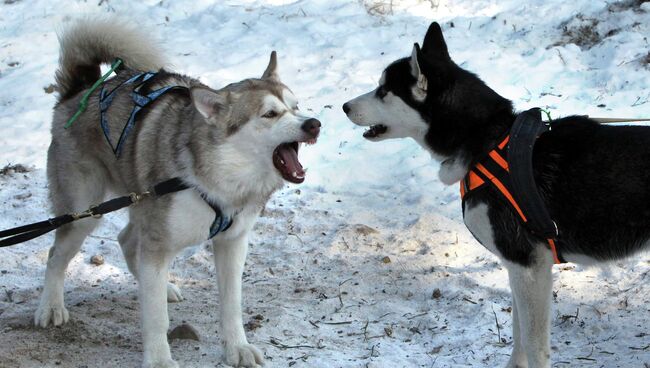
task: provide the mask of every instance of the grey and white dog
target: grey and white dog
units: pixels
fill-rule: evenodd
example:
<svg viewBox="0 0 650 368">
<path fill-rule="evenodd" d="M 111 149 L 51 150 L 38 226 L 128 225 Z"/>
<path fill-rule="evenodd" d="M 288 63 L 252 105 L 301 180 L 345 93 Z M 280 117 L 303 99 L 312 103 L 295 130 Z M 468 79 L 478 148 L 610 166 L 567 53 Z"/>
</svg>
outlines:
<svg viewBox="0 0 650 368">
<path fill-rule="evenodd" d="M 232 218 L 232 226 L 212 239 L 220 296 L 220 321 L 226 361 L 229 365 L 252 367 L 263 363 L 263 353 L 248 342 L 243 329 L 241 305 L 241 279 L 248 246 L 248 235 L 271 194 L 282 186 L 285 180 L 296 183 L 303 182 L 305 173 L 297 157 L 298 146 L 303 142 L 314 143 L 320 131 L 320 121 L 299 114 L 295 95 L 279 80 L 275 51 L 261 79 L 247 79 L 218 90 L 211 89 L 193 78 L 165 71 L 163 58 L 154 43 L 143 36 L 134 25 L 112 19 L 80 20 L 61 34 L 60 64 L 56 77 L 60 95 L 54 111 L 51 145 L 48 154 L 47 172 L 53 211 L 57 214 L 83 211 L 90 204 L 101 202 L 108 193 L 144 192 L 159 182 L 178 176 L 191 188 L 153 200 L 145 200 L 129 209 L 129 224 L 117 236 L 129 268 L 138 281 L 144 351 L 143 367 L 178 367 L 171 356 L 166 334 L 169 326 L 167 302 L 183 300 L 178 288 L 168 282 L 168 265 L 179 250 L 207 240 L 215 212 L 208 202 L 218 205 L 224 216 Z M 100 64 L 113 62 L 118 57 L 125 63 L 115 77 L 105 82 L 105 89 L 110 90 L 142 71 L 158 71 L 139 89 L 152 90 L 166 86 L 181 86 L 163 95 L 140 112 L 122 147 L 119 156 L 115 154 L 101 127 L 98 91 L 92 92 L 88 108 L 70 128 L 64 130 L 64 125 L 77 110 L 82 95 L 100 76 Z M 44 289 L 35 318 L 36 326 L 60 325 L 68 321 L 69 315 L 64 305 L 63 288 L 65 271 L 69 262 L 98 223 L 97 219 L 85 219 L 59 228 L 48 258 Z M 134 107 L 131 85 L 118 89 L 107 114 L 109 138 L 116 141 Z"/>
</svg>

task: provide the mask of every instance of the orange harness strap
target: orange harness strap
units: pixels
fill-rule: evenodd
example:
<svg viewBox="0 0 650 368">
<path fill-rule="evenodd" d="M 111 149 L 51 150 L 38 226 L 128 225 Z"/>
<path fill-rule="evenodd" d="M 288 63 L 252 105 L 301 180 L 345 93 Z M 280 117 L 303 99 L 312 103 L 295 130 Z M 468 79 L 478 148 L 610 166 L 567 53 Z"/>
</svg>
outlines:
<svg viewBox="0 0 650 368">
<path fill-rule="evenodd" d="M 556 264 L 560 264 L 565 263 L 560 260 L 554 239 L 547 239 L 547 241 L 550 247 L 551 251 L 553 255 L 555 265 Z"/>
<path fill-rule="evenodd" d="M 514 198 L 508 190 L 501 181 L 497 178 L 482 165 L 480 164 L 476 164 L 476 168 L 488 178 L 492 183 L 509 202 L 517 212 L 523 221 L 527 223 L 527 219 L 520 207 Z"/>
<path fill-rule="evenodd" d="M 471 192 L 481 187 L 488 182 L 506 199 L 525 224 L 528 220 L 506 184 L 510 170 L 507 160 L 503 158 L 507 153 L 505 150 L 510 138 L 508 135 L 503 141 L 482 160 L 474 165 L 470 170 L 466 176 L 460 183 L 460 190 L 461 198 L 464 202 L 466 196 Z M 551 251 L 556 264 L 562 264 L 561 258 L 558 253 L 555 239 L 547 239 Z M 498 174 L 501 174 L 500 179 Z"/>
</svg>

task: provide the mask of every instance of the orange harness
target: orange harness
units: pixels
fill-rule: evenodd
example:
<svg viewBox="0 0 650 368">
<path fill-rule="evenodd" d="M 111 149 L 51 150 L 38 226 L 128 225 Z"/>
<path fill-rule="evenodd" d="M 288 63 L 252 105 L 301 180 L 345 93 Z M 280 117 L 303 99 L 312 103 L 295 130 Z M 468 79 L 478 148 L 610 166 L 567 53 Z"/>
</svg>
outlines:
<svg viewBox="0 0 650 368">
<path fill-rule="evenodd" d="M 557 250 L 556 239 L 558 234 L 556 225 L 547 214 L 546 209 L 540 199 L 529 194 L 533 193 L 538 196 L 537 189 L 534 185 L 517 190 L 521 185 L 515 185 L 515 179 L 512 173 L 508 158 L 508 151 L 512 149 L 510 139 L 517 126 L 517 120 L 510 134 L 482 159 L 471 167 L 468 173 L 460 183 L 460 190 L 463 206 L 468 195 L 480 188 L 487 188 L 492 187 L 498 191 L 514 210 L 527 228 L 533 233 L 546 239 L 556 264 L 566 263 Z M 530 162 L 530 175 L 532 180 L 532 145 L 529 145 L 529 159 L 522 162 Z M 522 202 L 516 198 L 526 198 L 529 202 Z M 539 136 L 539 131 L 535 130 L 536 134 L 533 140 Z M 521 113 L 520 116 L 530 112 Z M 534 221 L 529 221 L 532 216 Z M 530 118 L 530 115 L 522 118 Z M 518 130 L 516 136 L 520 136 Z M 541 115 L 539 121 L 541 122 Z"/>
</svg>

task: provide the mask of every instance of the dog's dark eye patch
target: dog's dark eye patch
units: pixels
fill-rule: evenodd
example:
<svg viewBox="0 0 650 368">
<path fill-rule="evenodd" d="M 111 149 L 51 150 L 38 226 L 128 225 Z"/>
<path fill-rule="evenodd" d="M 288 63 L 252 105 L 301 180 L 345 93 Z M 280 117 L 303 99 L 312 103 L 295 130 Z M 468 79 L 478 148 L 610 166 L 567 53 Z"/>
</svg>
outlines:
<svg viewBox="0 0 650 368">
<path fill-rule="evenodd" d="M 412 94 L 412 87 L 418 81 L 412 76 L 409 58 L 404 58 L 398 60 L 387 67 L 384 72 L 384 83 L 379 87 L 387 93 L 389 91 L 394 95 L 400 98 L 408 104 L 415 106 L 419 105 L 420 103 L 414 100 Z M 379 88 L 376 93 L 379 97 Z"/>
</svg>

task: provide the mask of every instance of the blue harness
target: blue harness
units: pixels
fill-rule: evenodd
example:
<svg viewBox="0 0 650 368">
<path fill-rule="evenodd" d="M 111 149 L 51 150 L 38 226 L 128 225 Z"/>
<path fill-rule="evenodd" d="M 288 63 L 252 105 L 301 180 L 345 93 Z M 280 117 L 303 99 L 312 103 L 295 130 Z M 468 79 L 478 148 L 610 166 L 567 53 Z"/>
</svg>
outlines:
<svg viewBox="0 0 650 368">
<path fill-rule="evenodd" d="M 144 83 L 153 77 L 158 73 L 145 72 L 133 76 L 116 87 L 109 93 L 105 88 L 105 84 L 102 85 L 99 98 L 100 104 L 100 120 L 102 129 L 107 141 L 113 150 L 114 154 L 119 158 L 124 143 L 128 135 L 135 125 L 135 121 L 138 114 L 142 109 L 170 90 L 175 89 L 187 89 L 186 87 L 180 86 L 167 86 L 156 90 L 144 95 L 140 94 L 139 91 Z M 122 87 L 133 83 L 138 83 L 133 89 L 131 94 L 134 104 L 132 111 L 121 133 L 116 146 L 111 141 L 107 115 L 107 111 L 111 105 L 118 90 Z"/>
<path fill-rule="evenodd" d="M 124 143 L 135 124 L 138 113 L 145 107 L 152 103 L 158 98 L 173 89 L 187 89 L 187 87 L 181 86 L 166 86 L 153 91 L 145 95 L 141 94 L 140 90 L 143 85 L 157 74 L 152 72 L 145 72 L 137 74 L 123 82 L 108 93 L 103 83 L 99 96 L 100 116 L 100 122 L 103 133 L 107 141 L 117 158 L 119 158 Z M 134 103 L 134 106 L 128 119 L 115 146 L 110 139 L 110 130 L 107 116 L 107 112 L 112 103 L 117 91 L 122 87 L 130 84 L 136 84 L 130 94 Z M 224 215 L 219 206 L 208 198 L 206 194 L 199 191 L 204 201 L 212 208 L 215 213 L 215 218 L 210 226 L 208 239 L 211 239 L 219 233 L 224 232 L 234 223 L 232 218 Z M 183 183 L 186 188 L 192 188 Z"/>
</svg>

